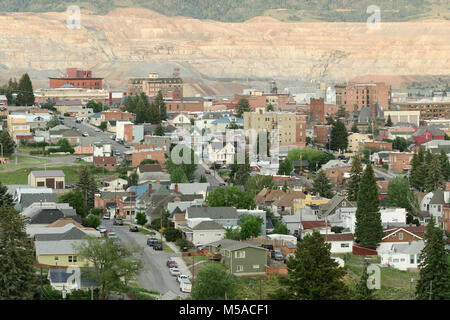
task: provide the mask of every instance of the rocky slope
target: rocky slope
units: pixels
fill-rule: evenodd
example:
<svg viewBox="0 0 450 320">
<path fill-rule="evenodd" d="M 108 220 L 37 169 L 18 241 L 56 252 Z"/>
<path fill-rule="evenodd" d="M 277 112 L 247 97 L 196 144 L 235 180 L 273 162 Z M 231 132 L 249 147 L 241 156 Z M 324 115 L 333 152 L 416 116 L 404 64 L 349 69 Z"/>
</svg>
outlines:
<svg viewBox="0 0 450 320">
<path fill-rule="evenodd" d="M 348 80 L 360 75 L 450 75 L 450 21 L 442 20 L 396 23 L 382 23 L 380 30 L 369 30 L 365 23 L 326 23 L 322 22 L 300 23 L 286 23 L 267 17 L 258 17 L 242 23 L 225 23 L 180 17 L 169 18 L 148 10 L 136 9 L 118 9 L 104 16 L 83 13 L 81 17 L 81 29 L 70 30 L 66 25 L 67 13 L 3 13 L 0 18 L 0 77 L 17 76 L 26 69 L 41 86 L 46 86 L 46 77 L 59 75 L 67 67 L 91 68 L 95 75 L 105 77 L 108 85 L 115 88 L 123 86 L 128 76 L 144 76 L 153 70 L 164 76 L 170 75 L 174 67 L 181 68 L 181 76 L 213 82 L 222 79 L 270 78 L 296 80 L 320 79 L 325 80 Z"/>
</svg>

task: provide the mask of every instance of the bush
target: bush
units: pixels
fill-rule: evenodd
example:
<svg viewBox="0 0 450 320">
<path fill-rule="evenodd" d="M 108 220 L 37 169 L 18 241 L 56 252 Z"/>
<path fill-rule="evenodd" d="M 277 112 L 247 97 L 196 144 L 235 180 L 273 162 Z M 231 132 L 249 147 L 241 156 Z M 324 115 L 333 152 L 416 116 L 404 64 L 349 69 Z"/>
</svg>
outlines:
<svg viewBox="0 0 450 320">
<path fill-rule="evenodd" d="M 168 227 L 170 228 L 166 228 L 163 232 L 163 234 L 167 241 L 172 242 L 174 242 L 179 239 L 182 238 L 182 234 L 181 230 L 176 229 L 172 227 Z"/>
<path fill-rule="evenodd" d="M 344 228 L 345 227 L 335 226 L 331 228 L 331 232 L 338 233 L 342 233 L 342 231 Z"/>
<path fill-rule="evenodd" d="M 103 213 L 103 209 L 99 208 L 92 208 L 90 212 L 91 214 L 99 216 Z"/>
<path fill-rule="evenodd" d="M 183 237 L 176 240 L 175 243 L 180 249 L 183 252 L 187 251 L 190 246 L 189 245 L 188 241 L 184 238 Z"/>
<path fill-rule="evenodd" d="M 138 224 L 142 226 L 146 224 L 147 220 L 147 217 L 145 212 L 144 212 L 141 211 L 137 212 L 136 216 L 136 220 Z"/>
<path fill-rule="evenodd" d="M 99 216 L 98 215 L 90 214 L 85 218 L 83 218 L 83 225 L 87 227 L 96 228 L 101 224 L 101 220 Z"/>
</svg>

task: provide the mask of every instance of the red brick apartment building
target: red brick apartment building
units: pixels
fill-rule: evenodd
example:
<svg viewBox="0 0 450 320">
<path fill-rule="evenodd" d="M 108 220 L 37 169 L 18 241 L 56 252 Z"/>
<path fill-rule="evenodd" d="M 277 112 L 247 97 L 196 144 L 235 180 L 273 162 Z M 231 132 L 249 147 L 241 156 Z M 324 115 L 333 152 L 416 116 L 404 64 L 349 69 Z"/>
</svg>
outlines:
<svg viewBox="0 0 450 320">
<path fill-rule="evenodd" d="M 104 168 L 108 171 L 115 171 L 117 168 L 117 161 L 115 156 L 106 156 L 102 157 L 98 156 L 100 157 L 93 157 L 93 163 L 95 167 L 99 167 Z"/>
<path fill-rule="evenodd" d="M 336 104 L 339 106 L 345 106 L 347 111 L 353 111 L 356 104 L 359 110 L 364 107 L 367 107 L 378 102 L 379 106 L 382 110 L 388 110 L 391 102 L 391 87 L 382 82 L 370 83 L 362 83 L 350 82 L 347 84 L 339 84 L 335 86 L 336 92 Z"/>
<path fill-rule="evenodd" d="M 69 84 L 76 88 L 93 89 L 103 89 L 102 84 L 103 78 L 92 78 L 92 70 L 79 70 L 75 68 L 66 68 L 66 77 L 56 78 L 50 77 L 50 88 L 60 88 L 65 85 Z"/>
<path fill-rule="evenodd" d="M 128 112 L 108 111 L 103 111 L 102 113 L 101 111 L 102 120 L 107 121 L 112 121 L 128 120 L 132 121 L 133 117 L 133 114 Z"/>
<path fill-rule="evenodd" d="M 399 172 L 405 172 L 410 170 L 411 168 L 410 161 L 411 161 L 414 154 L 413 153 L 401 152 L 391 152 L 389 155 L 389 169 L 390 171 Z"/>
<path fill-rule="evenodd" d="M 203 112 L 204 110 L 204 104 L 203 100 L 190 100 L 182 99 L 179 101 L 165 101 L 166 105 L 167 112 L 182 112 L 180 111 L 189 112 Z"/>
<path fill-rule="evenodd" d="M 338 107 L 337 105 L 325 104 L 324 102 L 324 98 L 321 98 L 317 99 L 311 98 L 309 107 L 310 111 L 310 120 L 317 120 L 323 123 L 327 122 L 326 121 L 326 117 L 329 115 L 333 115 L 338 111 Z"/>
</svg>

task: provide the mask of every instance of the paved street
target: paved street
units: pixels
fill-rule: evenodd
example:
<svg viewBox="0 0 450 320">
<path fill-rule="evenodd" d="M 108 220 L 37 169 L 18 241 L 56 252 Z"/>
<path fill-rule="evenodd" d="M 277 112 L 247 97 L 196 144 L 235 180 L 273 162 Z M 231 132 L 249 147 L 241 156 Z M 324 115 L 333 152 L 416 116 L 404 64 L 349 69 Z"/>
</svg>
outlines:
<svg viewBox="0 0 450 320">
<path fill-rule="evenodd" d="M 210 186 L 220 186 L 220 184 L 224 184 L 225 183 L 223 179 L 221 178 L 217 172 L 213 170 L 208 168 L 209 167 L 205 164 L 201 163 L 202 164 L 198 164 L 197 169 L 194 174 L 197 181 L 199 181 L 201 175 L 204 175 L 209 183 L 210 183 Z M 204 170 L 208 170 L 212 173 L 206 174 Z"/>
<path fill-rule="evenodd" d="M 167 260 L 171 257 L 181 257 L 181 253 L 168 253 L 161 251 L 156 251 L 151 247 L 147 246 L 146 242 L 149 237 L 139 232 L 130 232 L 128 226 L 113 226 L 112 221 L 107 220 L 103 220 L 102 223 L 106 228 L 112 228 L 123 243 L 133 246 L 138 246 L 143 247 L 143 253 L 142 257 L 143 261 L 143 268 L 137 277 L 139 284 L 143 287 L 149 290 L 153 290 L 164 294 L 169 290 L 185 298 L 189 295 L 180 291 L 176 278 L 170 275 L 168 267 L 166 265 Z"/>
<path fill-rule="evenodd" d="M 396 175 L 389 173 L 388 173 L 373 166 L 374 172 L 376 177 L 382 177 L 389 181 L 396 177 Z"/>
</svg>

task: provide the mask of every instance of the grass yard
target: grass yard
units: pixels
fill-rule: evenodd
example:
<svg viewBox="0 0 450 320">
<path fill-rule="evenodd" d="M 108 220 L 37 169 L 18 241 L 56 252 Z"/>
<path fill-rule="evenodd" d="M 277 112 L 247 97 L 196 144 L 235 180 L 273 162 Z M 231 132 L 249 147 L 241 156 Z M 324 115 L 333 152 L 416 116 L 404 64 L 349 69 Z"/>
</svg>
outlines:
<svg viewBox="0 0 450 320">
<path fill-rule="evenodd" d="M 252 300 L 266 300 L 270 299 L 269 295 L 275 292 L 280 286 L 278 280 L 280 276 L 276 275 L 268 275 L 270 276 L 252 277 L 239 277 L 238 290 L 236 299 L 241 300 L 247 299 Z"/>
<path fill-rule="evenodd" d="M 170 253 L 174 253 L 174 252 L 164 241 L 163 243 L 163 252 Z"/>
<path fill-rule="evenodd" d="M 12 159 L 10 164 L 0 165 L 0 170 L 3 169 L 16 167 L 20 166 L 31 165 L 39 164 L 49 162 L 49 160 L 23 156 L 9 156 L 8 158 Z M 16 157 L 17 159 L 17 165 L 16 162 Z"/>
</svg>

